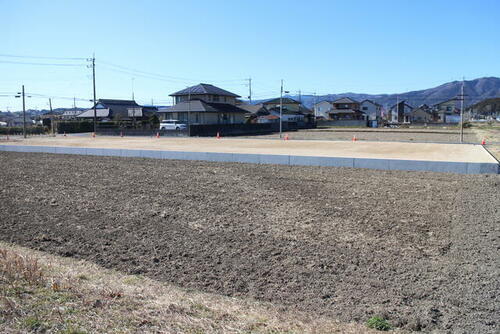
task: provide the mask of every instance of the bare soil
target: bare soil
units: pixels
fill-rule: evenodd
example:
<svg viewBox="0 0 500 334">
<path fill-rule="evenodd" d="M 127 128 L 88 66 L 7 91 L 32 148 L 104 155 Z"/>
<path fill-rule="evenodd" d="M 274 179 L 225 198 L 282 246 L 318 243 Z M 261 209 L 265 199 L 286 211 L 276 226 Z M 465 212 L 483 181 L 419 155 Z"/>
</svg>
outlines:
<svg viewBox="0 0 500 334">
<path fill-rule="evenodd" d="M 14 153 L 0 152 L 0 177 L 1 240 L 60 255 L 88 260 L 130 274 L 141 274 L 189 288 L 226 295 L 250 297 L 283 305 L 288 310 L 298 310 L 346 321 L 364 322 L 374 315 L 382 316 L 398 327 L 410 330 L 441 333 L 498 333 L 500 326 L 500 211 L 500 175 L 463 175 L 350 169 L 346 168 L 271 166 L 242 164 Z"/>
<path fill-rule="evenodd" d="M 439 129 L 387 129 L 379 128 L 375 129 L 365 128 L 319 128 L 317 129 L 303 130 L 287 132 L 290 139 L 311 140 L 331 140 L 348 141 L 356 137 L 356 140 L 365 141 L 385 141 L 408 142 L 439 143 L 460 143 L 460 137 L 459 130 L 455 129 L 451 130 Z M 464 142 L 468 143 L 479 144 L 481 140 L 471 130 L 466 129 L 464 133 Z M 275 138 L 279 136 L 278 134 L 257 136 L 260 138 Z M 255 138 L 256 136 L 251 137 L 247 135 L 247 138 Z"/>
</svg>

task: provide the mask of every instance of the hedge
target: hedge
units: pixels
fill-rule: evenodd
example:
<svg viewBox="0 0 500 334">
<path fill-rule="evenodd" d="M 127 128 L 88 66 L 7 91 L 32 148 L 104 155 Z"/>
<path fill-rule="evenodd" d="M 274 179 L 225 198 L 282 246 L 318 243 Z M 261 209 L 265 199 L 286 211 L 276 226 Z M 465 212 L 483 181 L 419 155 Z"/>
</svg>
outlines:
<svg viewBox="0 0 500 334">
<path fill-rule="evenodd" d="M 57 133 L 61 134 L 64 133 L 75 133 L 92 132 L 94 131 L 94 127 L 93 122 L 81 121 L 66 121 L 64 122 L 57 122 Z"/>
<path fill-rule="evenodd" d="M 16 135 L 23 134 L 23 127 L 0 127 L 0 134 L 3 135 Z M 26 127 L 26 131 L 27 135 L 37 135 L 44 134 L 48 132 L 48 127 L 38 126 L 33 127 L 29 126 L 31 127 Z"/>
</svg>

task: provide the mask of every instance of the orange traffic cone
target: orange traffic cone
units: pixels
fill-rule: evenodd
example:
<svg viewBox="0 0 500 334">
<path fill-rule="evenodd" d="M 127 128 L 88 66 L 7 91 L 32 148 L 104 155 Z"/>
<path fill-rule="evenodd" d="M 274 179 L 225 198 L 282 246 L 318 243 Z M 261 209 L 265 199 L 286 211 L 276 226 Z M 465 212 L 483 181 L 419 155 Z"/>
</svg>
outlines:
<svg viewBox="0 0 500 334">
<path fill-rule="evenodd" d="M 284 139 L 285 140 L 289 140 L 289 138 L 288 134 L 285 134 Z"/>
<path fill-rule="evenodd" d="M 354 135 L 352 139 L 353 142 L 357 141 L 357 139 L 355 135 Z"/>
<path fill-rule="evenodd" d="M 218 139 L 222 138 L 221 137 L 219 132 L 217 132 L 216 137 Z"/>
<path fill-rule="evenodd" d="M 484 137 L 481 142 L 481 145 L 486 145 L 486 141 Z"/>
<path fill-rule="evenodd" d="M 156 137 L 158 140 L 160 137 L 160 136 L 159 132 L 157 132 Z"/>
</svg>

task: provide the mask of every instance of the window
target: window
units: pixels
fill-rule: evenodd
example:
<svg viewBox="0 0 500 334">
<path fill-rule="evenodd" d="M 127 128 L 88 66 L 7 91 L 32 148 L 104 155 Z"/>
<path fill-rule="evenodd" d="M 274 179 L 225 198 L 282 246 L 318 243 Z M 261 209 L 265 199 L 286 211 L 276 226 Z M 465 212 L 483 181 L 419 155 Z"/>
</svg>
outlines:
<svg viewBox="0 0 500 334">
<path fill-rule="evenodd" d="M 368 110 L 368 107 L 362 107 L 363 112 L 364 111 Z"/>
<path fill-rule="evenodd" d="M 219 96 L 218 95 L 214 95 L 213 97 L 213 101 L 216 102 L 220 101 L 219 100 Z"/>
</svg>

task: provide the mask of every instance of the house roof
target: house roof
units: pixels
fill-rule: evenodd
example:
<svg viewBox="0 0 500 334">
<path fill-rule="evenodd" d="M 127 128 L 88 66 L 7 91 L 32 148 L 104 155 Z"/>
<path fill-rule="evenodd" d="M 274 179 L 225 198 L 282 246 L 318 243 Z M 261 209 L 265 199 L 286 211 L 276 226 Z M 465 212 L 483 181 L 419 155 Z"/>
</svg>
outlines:
<svg viewBox="0 0 500 334">
<path fill-rule="evenodd" d="M 264 115 L 262 116 L 258 116 L 258 118 L 264 119 L 275 120 L 280 118 L 279 116 L 275 115 Z"/>
<path fill-rule="evenodd" d="M 381 107 L 383 106 L 371 100 L 367 99 L 364 100 L 360 103 L 362 104 L 366 102 L 373 103 L 371 104 L 375 105 L 379 107 Z"/>
<path fill-rule="evenodd" d="M 325 103 L 332 104 L 332 102 L 327 100 L 324 100 L 320 101 L 314 104 L 313 106 L 316 106 L 320 104 Z"/>
<path fill-rule="evenodd" d="M 201 83 L 184 89 L 169 95 L 170 96 L 176 96 L 197 95 L 202 95 L 206 94 L 215 95 L 235 97 L 238 98 L 240 96 L 210 84 Z"/>
<path fill-rule="evenodd" d="M 109 117 L 110 113 L 110 109 L 108 108 L 98 108 L 100 109 L 96 109 L 96 117 L 100 118 L 104 118 Z M 94 116 L 94 109 L 89 109 L 76 116 L 78 118 L 93 118 Z"/>
<path fill-rule="evenodd" d="M 355 100 L 348 97 L 345 97 L 338 99 L 332 102 L 333 103 L 359 103 L 359 102 Z"/>
<path fill-rule="evenodd" d="M 459 100 L 455 97 L 452 98 L 438 103 L 437 103 L 432 106 L 436 107 L 442 104 L 453 101 L 455 101 Z"/>
<path fill-rule="evenodd" d="M 264 108 L 262 104 L 250 105 L 252 104 L 241 104 L 243 105 L 238 105 L 239 108 L 243 109 L 248 112 L 252 113 L 256 113 L 260 111 Z"/>
<path fill-rule="evenodd" d="M 226 103 L 209 103 L 202 100 L 195 100 L 187 101 L 179 103 L 173 106 L 167 110 L 163 111 L 168 113 L 173 112 L 201 112 L 224 113 L 247 113 L 247 111 L 234 105 Z"/>
<path fill-rule="evenodd" d="M 142 111 L 152 111 L 157 109 L 155 108 L 147 107 L 143 107 L 138 104 L 133 100 L 102 99 L 99 99 L 96 104 L 96 106 L 102 106 L 105 108 L 96 108 L 97 113 L 97 117 L 103 118 L 108 117 L 121 117 L 121 119 L 128 119 L 133 116 L 129 116 L 129 109 L 134 108 L 142 108 Z M 93 117 L 93 107 L 79 115 L 76 117 L 84 118 L 89 117 Z"/>
<path fill-rule="evenodd" d="M 287 97 L 283 97 L 282 99 L 282 103 L 285 104 L 300 104 L 300 102 L 291 98 Z M 273 98 L 263 102 L 263 104 L 280 104 L 280 98 Z"/>
</svg>

